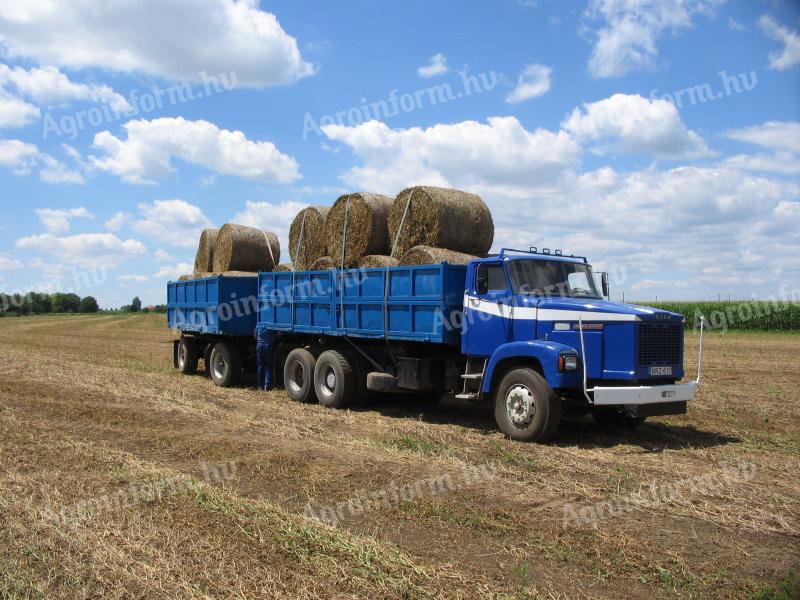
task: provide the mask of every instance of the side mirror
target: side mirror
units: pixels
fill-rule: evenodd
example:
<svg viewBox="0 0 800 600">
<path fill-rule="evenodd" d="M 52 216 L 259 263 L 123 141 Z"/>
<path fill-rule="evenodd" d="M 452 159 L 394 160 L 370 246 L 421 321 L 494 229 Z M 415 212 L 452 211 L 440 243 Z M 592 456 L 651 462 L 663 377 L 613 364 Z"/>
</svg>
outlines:
<svg viewBox="0 0 800 600">
<path fill-rule="evenodd" d="M 489 284 L 488 277 L 488 272 L 485 268 L 483 269 L 479 269 L 477 274 L 476 281 L 476 290 L 478 295 L 484 295 L 488 293 Z"/>
<path fill-rule="evenodd" d="M 601 278 L 602 292 L 603 296 L 610 299 L 609 277 L 607 272 L 601 272 Z"/>
</svg>

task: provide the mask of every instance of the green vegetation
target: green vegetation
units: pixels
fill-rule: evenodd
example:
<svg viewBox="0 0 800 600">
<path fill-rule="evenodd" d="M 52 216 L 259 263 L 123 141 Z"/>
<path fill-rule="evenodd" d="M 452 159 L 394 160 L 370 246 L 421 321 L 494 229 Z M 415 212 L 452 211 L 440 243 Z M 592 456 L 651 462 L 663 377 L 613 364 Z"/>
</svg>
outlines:
<svg viewBox="0 0 800 600">
<path fill-rule="evenodd" d="M 792 600 L 800 597 L 800 580 L 794 571 L 790 571 L 777 585 L 777 587 L 765 586 L 751 596 L 752 600 Z"/>
<path fill-rule="evenodd" d="M 767 331 L 800 331 L 800 303 L 788 301 L 723 301 L 689 302 L 674 301 L 662 302 L 649 302 L 645 301 L 640 304 L 683 314 L 686 318 L 687 328 L 695 329 L 699 328 L 701 315 L 705 317 L 707 329 L 717 331 L 740 330 Z"/>
</svg>

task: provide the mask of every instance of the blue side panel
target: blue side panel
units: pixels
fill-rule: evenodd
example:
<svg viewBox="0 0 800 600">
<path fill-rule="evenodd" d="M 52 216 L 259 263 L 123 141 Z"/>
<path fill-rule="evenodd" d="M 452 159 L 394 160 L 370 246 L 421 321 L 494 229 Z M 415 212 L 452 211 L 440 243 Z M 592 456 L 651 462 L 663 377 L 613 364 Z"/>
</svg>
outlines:
<svg viewBox="0 0 800 600">
<path fill-rule="evenodd" d="M 258 277 L 237 277 L 213 276 L 206 278 L 168 283 L 167 294 L 167 307 L 168 327 L 182 331 L 208 334 L 238 336 L 252 336 L 257 322 L 257 291 Z"/>
<path fill-rule="evenodd" d="M 276 330 L 325 335 L 345 335 L 354 337 L 433 342 L 456 345 L 460 344 L 459 320 L 452 315 L 462 310 L 466 267 L 440 263 L 439 265 L 285 273 L 260 273 L 259 278 L 259 323 Z"/>
</svg>

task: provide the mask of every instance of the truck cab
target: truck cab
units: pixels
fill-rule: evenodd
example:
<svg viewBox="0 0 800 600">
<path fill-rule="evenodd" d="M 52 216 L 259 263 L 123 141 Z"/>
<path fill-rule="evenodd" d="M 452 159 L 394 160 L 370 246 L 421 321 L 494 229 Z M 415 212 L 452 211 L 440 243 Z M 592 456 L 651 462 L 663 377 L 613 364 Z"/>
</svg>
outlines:
<svg viewBox="0 0 800 600">
<path fill-rule="evenodd" d="M 693 398 L 700 379 L 682 384 L 685 317 L 663 310 L 608 301 L 608 282 L 606 274 L 595 274 L 585 258 L 533 248 L 527 251 L 503 249 L 499 255 L 472 261 L 467 268 L 461 343 L 467 362 L 462 399 L 492 398 L 496 418 L 501 429 L 513 439 L 536 440 L 547 438 L 556 429 L 564 402 L 593 414 L 598 421 L 615 421 L 635 426 L 648 416 L 686 413 L 687 402 Z"/>
</svg>

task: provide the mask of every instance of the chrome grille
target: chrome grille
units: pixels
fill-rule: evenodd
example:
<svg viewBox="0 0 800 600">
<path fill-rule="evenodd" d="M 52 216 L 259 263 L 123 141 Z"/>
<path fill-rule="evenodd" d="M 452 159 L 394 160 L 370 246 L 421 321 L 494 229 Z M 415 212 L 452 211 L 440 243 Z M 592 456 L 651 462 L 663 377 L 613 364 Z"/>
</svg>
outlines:
<svg viewBox="0 0 800 600">
<path fill-rule="evenodd" d="M 674 322 L 664 323 L 652 322 L 642 322 L 639 326 L 638 352 L 637 357 L 639 366 L 675 365 L 682 363 L 683 329 L 682 323 Z"/>
</svg>

